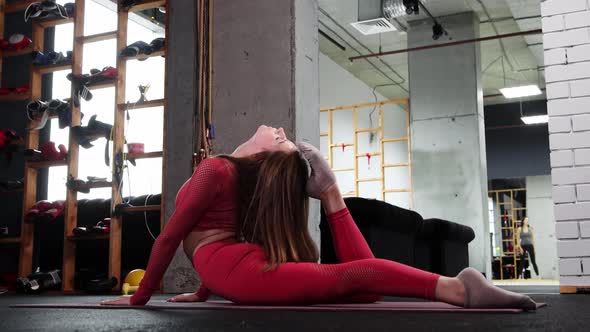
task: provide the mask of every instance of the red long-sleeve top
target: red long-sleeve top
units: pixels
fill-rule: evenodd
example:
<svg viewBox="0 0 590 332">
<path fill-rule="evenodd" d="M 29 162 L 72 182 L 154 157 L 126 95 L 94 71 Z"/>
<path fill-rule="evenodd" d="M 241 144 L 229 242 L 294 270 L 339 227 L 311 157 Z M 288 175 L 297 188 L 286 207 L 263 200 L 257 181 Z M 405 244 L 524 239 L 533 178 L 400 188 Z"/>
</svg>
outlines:
<svg viewBox="0 0 590 332">
<path fill-rule="evenodd" d="M 235 230 L 235 222 L 237 210 L 237 205 L 235 200 L 236 190 L 236 174 L 233 164 L 229 160 L 222 158 L 210 158 L 202 161 L 191 177 L 179 190 L 176 200 L 176 210 L 162 232 L 153 245 L 145 275 L 138 290 L 131 298 L 130 303 L 134 305 L 142 305 L 148 302 L 153 292 L 158 289 L 162 278 L 180 243 L 190 232 L 209 229 Z M 209 292 L 202 286 L 197 293 L 200 298 L 207 297 Z"/>
</svg>

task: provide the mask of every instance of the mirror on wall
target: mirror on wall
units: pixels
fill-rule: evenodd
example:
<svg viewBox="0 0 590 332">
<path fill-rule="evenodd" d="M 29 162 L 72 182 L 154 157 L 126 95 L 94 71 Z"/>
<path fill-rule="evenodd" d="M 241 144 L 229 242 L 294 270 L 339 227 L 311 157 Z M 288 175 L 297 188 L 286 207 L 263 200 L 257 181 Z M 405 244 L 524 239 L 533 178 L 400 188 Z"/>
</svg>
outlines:
<svg viewBox="0 0 590 332">
<path fill-rule="evenodd" d="M 492 256 L 492 276 L 494 280 L 526 282 L 533 284 L 558 280 L 558 264 L 554 226 L 553 206 L 550 175 L 507 179 L 498 179 L 489 181 L 488 202 L 490 229 L 490 244 Z"/>
</svg>

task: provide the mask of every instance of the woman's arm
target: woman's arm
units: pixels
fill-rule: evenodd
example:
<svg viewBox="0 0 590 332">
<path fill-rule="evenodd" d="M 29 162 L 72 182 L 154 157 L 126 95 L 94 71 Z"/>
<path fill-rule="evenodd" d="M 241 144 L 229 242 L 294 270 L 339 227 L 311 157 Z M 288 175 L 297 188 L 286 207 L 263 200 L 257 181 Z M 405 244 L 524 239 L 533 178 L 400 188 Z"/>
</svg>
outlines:
<svg viewBox="0 0 590 332">
<path fill-rule="evenodd" d="M 522 254 L 521 243 L 521 236 L 520 238 L 521 231 L 521 227 L 518 227 L 516 231 L 516 244 L 515 249 L 519 251 L 520 254 Z"/>
<path fill-rule="evenodd" d="M 162 232 L 153 245 L 145 275 L 138 290 L 131 298 L 130 303 L 134 305 L 142 305 L 148 302 L 153 292 L 158 289 L 163 275 L 180 243 L 193 228 L 205 211 L 218 195 L 221 184 L 226 176 L 226 160 L 219 158 L 211 158 L 203 161 L 195 171 L 182 195 L 177 198 L 176 210 Z"/>
</svg>

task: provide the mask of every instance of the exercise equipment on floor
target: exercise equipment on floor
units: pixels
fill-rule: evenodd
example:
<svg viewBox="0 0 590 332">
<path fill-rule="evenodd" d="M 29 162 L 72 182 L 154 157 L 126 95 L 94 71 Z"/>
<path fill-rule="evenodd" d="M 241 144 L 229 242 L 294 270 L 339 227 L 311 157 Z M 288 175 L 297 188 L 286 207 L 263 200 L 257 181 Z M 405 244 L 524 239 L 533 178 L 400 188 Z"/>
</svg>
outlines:
<svg viewBox="0 0 590 332">
<path fill-rule="evenodd" d="M 54 270 L 47 272 L 41 272 L 38 268 L 35 272 L 25 277 L 18 278 L 16 281 L 16 286 L 17 292 L 28 294 L 39 294 L 47 290 L 58 289 L 61 287 L 61 270 Z"/>
<path fill-rule="evenodd" d="M 126 277 L 122 286 L 122 294 L 124 295 L 128 295 L 136 292 L 139 286 L 139 285 L 145 274 L 145 270 L 139 269 L 135 269 L 128 273 Z"/>
</svg>

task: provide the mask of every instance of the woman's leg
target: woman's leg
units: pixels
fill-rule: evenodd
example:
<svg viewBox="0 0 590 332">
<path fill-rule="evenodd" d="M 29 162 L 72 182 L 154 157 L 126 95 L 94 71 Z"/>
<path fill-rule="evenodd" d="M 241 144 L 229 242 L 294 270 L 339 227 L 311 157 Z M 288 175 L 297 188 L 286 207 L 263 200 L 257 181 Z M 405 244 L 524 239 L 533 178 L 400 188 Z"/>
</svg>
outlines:
<svg viewBox="0 0 590 332">
<path fill-rule="evenodd" d="M 267 259 L 261 247 L 252 244 L 240 243 L 215 243 L 200 248 L 193 259 L 195 267 L 203 281 L 212 292 L 237 303 L 286 305 L 303 304 L 337 303 L 366 294 L 376 294 L 394 296 L 416 297 L 435 300 L 438 275 L 416 269 L 396 262 L 374 258 L 354 261 L 340 264 L 290 263 L 281 264 L 278 268 L 272 271 L 264 271 Z"/>
<path fill-rule="evenodd" d="M 299 304 L 340 303 L 345 299 L 368 293 L 392 296 L 414 297 L 441 301 L 453 304 L 476 308 L 489 308 L 493 307 L 535 309 L 535 303 L 527 296 L 506 291 L 492 285 L 477 271 L 470 268 L 463 271 L 455 278 L 446 278 L 392 261 L 379 259 L 370 259 L 358 260 L 340 264 L 290 263 L 281 264 L 278 268 L 272 271 L 264 271 L 267 262 L 262 248 L 256 245 L 244 243 L 216 242 L 200 248 L 193 258 L 194 266 L 204 282 L 212 292 L 237 303 L 250 304 L 292 305 Z M 457 283 L 465 284 L 464 293 L 456 292 L 458 288 Z"/>
<path fill-rule="evenodd" d="M 532 245 L 522 245 L 523 249 L 528 252 L 530 260 L 536 275 L 539 276 L 538 268 L 536 262 L 534 246 Z"/>
<path fill-rule="evenodd" d="M 348 210 L 341 195 L 337 185 L 333 185 L 330 189 L 323 193 L 320 198 L 326 213 L 327 219 L 331 232 L 335 250 L 338 261 L 343 263 L 360 259 L 375 258 L 362 234 L 359 230 Z"/>
<path fill-rule="evenodd" d="M 375 258 L 362 234 L 359 230 L 346 207 L 337 185 L 333 185 L 330 189 L 323 193 L 320 198 L 327 215 L 327 219 L 331 232 L 337 258 L 342 263 L 363 259 Z M 437 298 L 449 303 L 460 305 L 463 303 L 464 295 L 464 288 L 462 282 L 455 278 L 451 278 L 440 276 L 438 285 L 436 289 Z M 342 301 L 368 303 L 378 301 L 382 296 L 375 294 L 358 294 Z"/>
<path fill-rule="evenodd" d="M 346 206 L 339 189 L 336 184 L 321 195 L 320 199 L 325 210 L 332 237 L 336 255 L 339 262 L 344 263 L 356 260 L 374 258 L 374 256 L 362 234 L 358 228 Z M 356 303 L 372 303 L 380 300 L 381 296 L 377 294 L 356 294 L 356 295 L 343 298 L 341 302 Z"/>
</svg>

